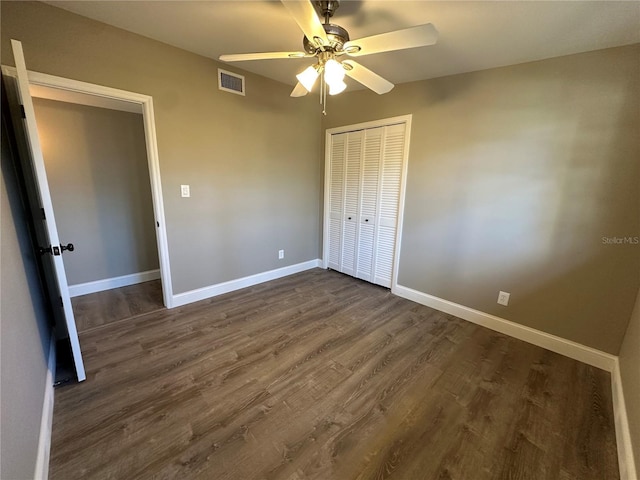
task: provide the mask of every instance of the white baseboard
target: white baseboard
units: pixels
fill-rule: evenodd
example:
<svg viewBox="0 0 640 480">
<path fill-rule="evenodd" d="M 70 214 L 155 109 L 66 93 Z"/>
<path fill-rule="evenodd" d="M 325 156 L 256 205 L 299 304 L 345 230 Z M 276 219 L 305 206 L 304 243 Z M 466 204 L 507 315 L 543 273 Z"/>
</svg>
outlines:
<svg viewBox="0 0 640 480">
<path fill-rule="evenodd" d="M 155 280 L 160 278 L 160 270 L 157 269 L 116 277 L 74 285 L 69 285 L 69 293 L 71 297 L 74 297 L 121 287 L 149 281 Z"/>
<path fill-rule="evenodd" d="M 264 272 L 241 278 L 173 295 L 171 307 L 177 307 L 233 291 L 290 275 L 321 266 L 321 259 L 312 260 L 289 266 Z"/>
<path fill-rule="evenodd" d="M 49 471 L 49 463 L 51 443 L 53 414 L 54 408 L 54 379 L 56 367 L 56 348 L 55 335 L 52 335 L 50 341 L 45 390 L 40 430 L 34 477 L 35 480 L 47 480 Z"/>
<path fill-rule="evenodd" d="M 612 391 L 612 395 L 614 410 L 614 418 L 620 475 L 621 480 L 638 480 L 632 446 L 626 407 L 619 362 L 616 357 L 614 368 L 611 374 Z"/>
<path fill-rule="evenodd" d="M 613 372 L 617 360 L 617 356 L 553 335 L 525 326 L 461 305 L 403 286 L 397 285 L 392 289 L 393 293 L 399 296 L 447 313 L 476 324 L 541 347 L 554 352 L 610 372 Z"/>
</svg>

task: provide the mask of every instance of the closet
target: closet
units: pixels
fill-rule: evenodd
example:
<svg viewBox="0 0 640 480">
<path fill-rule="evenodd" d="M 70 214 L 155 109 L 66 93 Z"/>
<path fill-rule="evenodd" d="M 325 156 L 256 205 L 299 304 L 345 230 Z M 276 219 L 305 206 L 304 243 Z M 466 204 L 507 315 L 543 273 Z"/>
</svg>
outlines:
<svg viewBox="0 0 640 480">
<path fill-rule="evenodd" d="M 395 266 L 399 221 L 401 217 L 403 182 L 407 153 L 409 122 L 404 116 L 401 122 L 344 131 L 328 130 L 325 211 L 325 267 L 386 287 L 391 287 Z"/>
</svg>

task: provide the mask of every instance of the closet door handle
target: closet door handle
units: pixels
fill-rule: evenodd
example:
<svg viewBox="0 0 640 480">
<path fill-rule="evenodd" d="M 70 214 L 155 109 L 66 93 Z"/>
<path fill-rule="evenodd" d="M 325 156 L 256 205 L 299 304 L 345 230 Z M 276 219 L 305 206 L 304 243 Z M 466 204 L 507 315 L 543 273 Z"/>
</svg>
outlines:
<svg viewBox="0 0 640 480">
<path fill-rule="evenodd" d="M 353 217 L 348 217 L 348 220 L 351 220 L 352 218 Z"/>
<path fill-rule="evenodd" d="M 369 220 L 370 219 L 365 219 L 365 222 L 368 222 Z"/>
</svg>

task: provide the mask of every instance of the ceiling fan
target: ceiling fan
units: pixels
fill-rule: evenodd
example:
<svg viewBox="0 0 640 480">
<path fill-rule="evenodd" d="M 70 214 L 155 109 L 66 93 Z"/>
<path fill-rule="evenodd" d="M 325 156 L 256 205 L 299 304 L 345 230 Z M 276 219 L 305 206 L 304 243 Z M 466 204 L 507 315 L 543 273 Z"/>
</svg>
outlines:
<svg viewBox="0 0 640 480">
<path fill-rule="evenodd" d="M 339 5 L 339 0 L 322 1 L 300 0 L 281 0 L 304 34 L 303 43 L 304 52 L 272 52 L 222 55 L 219 60 L 227 62 L 270 59 L 297 58 L 316 58 L 317 62 L 297 75 L 298 83 L 291 93 L 292 97 L 304 96 L 311 91 L 317 80 L 321 76 L 321 101 L 325 106 L 326 102 L 327 85 L 329 95 L 339 94 L 347 87 L 344 81 L 345 74 L 378 94 L 388 93 L 395 85 L 350 58 L 391 51 L 431 45 L 436 44 L 438 33 L 436 29 L 431 23 L 367 37 L 351 41 L 347 30 L 338 25 L 329 22 Z M 314 7 L 314 2 L 324 19 L 324 24 L 320 21 Z"/>
</svg>

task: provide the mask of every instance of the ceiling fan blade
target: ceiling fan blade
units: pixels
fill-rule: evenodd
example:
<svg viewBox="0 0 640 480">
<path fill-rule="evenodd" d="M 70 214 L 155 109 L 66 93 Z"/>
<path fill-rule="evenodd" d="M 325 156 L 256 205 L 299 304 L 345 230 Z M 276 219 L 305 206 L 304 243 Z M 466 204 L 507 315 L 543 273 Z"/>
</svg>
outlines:
<svg viewBox="0 0 640 480">
<path fill-rule="evenodd" d="M 219 60 L 227 62 L 257 60 L 272 59 L 295 58 L 304 58 L 310 56 L 303 52 L 265 52 L 263 53 L 232 54 L 220 55 Z"/>
<path fill-rule="evenodd" d="M 346 60 L 341 63 L 348 65 L 351 69 L 346 68 L 345 73 L 352 78 L 368 88 L 379 94 L 385 94 L 395 87 L 393 84 L 365 67 L 352 60 Z"/>
<path fill-rule="evenodd" d="M 418 47 L 432 45 L 437 42 L 438 32 L 434 26 L 430 23 L 405 29 L 367 37 L 347 42 L 344 46 L 344 50 L 351 56 L 360 56 L 384 52 Z"/>
<path fill-rule="evenodd" d="M 299 26 L 309 41 L 313 44 L 317 44 L 328 45 L 329 43 L 326 33 L 313 5 L 309 0 L 299 1 L 301 0 L 280 0 Z"/>
<path fill-rule="evenodd" d="M 301 97 L 307 95 L 308 91 L 306 89 L 299 81 L 296 86 L 294 88 L 290 95 L 292 97 Z"/>
</svg>

